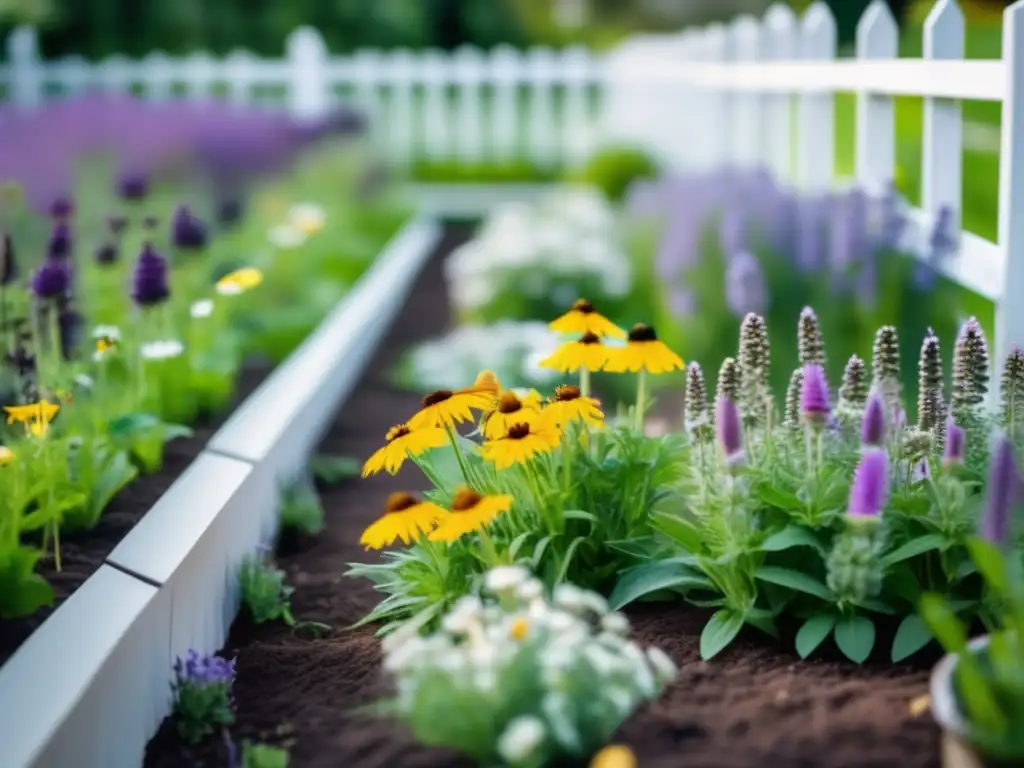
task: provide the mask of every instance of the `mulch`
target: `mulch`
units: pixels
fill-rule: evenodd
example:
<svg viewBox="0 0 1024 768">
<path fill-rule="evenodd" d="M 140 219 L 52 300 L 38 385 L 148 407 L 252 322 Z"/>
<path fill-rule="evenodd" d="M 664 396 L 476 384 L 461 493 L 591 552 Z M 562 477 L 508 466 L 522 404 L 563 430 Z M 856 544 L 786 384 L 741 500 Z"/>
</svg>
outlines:
<svg viewBox="0 0 1024 768">
<path fill-rule="evenodd" d="M 641 605 L 630 611 L 635 635 L 641 644 L 661 646 L 681 667 L 680 677 L 661 699 L 642 708 L 623 725 L 615 740 L 632 746 L 643 768 L 801 767 L 805 766 L 913 768 L 938 765 L 938 732 L 927 714 L 911 715 L 909 702 L 927 691 L 927 661 L 898 667 L 884 662 L 853 665 L 826 651 L 821 661 L 802 661 L 767 638 L 744 633 L 734 645 L 710 662 L 699 661 L 699 635 L 708 614 L 680 603 Z M 390 491 L 427 488 L 427 480 L 409 464 L 395 477 L 384 475 L 320 490 L 329 525 L 324 533 L 278 559 L 296 590 L 292 604 L 297 620 L 324 622 L 334 629 L 325 637 L 310 640 L 279 624 L 255 626 L 243 616 L 233 626 L 223 654 L 237 658 L 235 741 L 262 741 L 290 746 L 293 766 L 301 768 L 454 768 L 473 764 L 448 752 L 418 746 L 407 732 L 391 722 L 355 716 L 353 710 L 389 693 L 380 668 L 381 656 L 373 628 L 347 629 L 373 608 L 379 597 L 368 583 L 343 577 L 347 563 L 373 558 L 357 544 L 362 529 L 379 515 Z M 322 446 L 322 451 L 363 458 L 379 446 L 388 427 L 417 410 L 420 396 L 390 386 L 387 371 L 403 350 L 416 341 L 441 334 L 451 322 L 441 268 L 442 256 L 463 241 L 468 233 L 463 228 L 448 233 L 354 394 L 342 409 Z M 226 766 L 227 748 L 220 737 L 191 749 L 178 740 L 168 721 L 148 747 L 147 768 Z"/>
</svg>

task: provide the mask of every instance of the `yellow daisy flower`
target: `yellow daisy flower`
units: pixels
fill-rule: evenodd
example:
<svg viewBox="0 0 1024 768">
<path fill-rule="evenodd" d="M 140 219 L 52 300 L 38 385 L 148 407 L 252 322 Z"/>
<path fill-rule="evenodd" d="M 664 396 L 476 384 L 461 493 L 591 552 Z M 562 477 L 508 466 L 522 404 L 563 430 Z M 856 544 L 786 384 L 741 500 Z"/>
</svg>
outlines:
<svg viewBox="0 0 1024 768">
<path fill-rule="evenodd" d="M 399 424 L 388 430 L 385 436 L 386 444 L 370 456 L 365 463 L 362 470 L 362 477 L 367 477 L 383 470 L 394 476 L 408 456 L 417 456 L 430 449 L 439 447 L 448 441 L 447 433 L 443 428 L 433 427 L 413 431 L 405 424 Z"/>
<path fill-rule="evenodd" d="M 625 332 L 609 320 L 596 312 L 591 302 L 585 299 L 578 299 L 569 311 L 550 323 L 549 327 L 557 332 L 571 334 L 593 334 L 599 337 L 607 336 L 615 338 L 622 338 L 626 336 Z"/>
<path fill-rule="evenodd" d="M 549 452 L 557 448 L 561 440 L 561 434 L 551 421 L 543 417 L 532 424 L 514 423 L 501 438 L 484 442 L 481 448 L 481 454 L 485 460 L 492 462 L 498 469 L 505 469 L 515 464 L 526 463 L 538 454 Z"/>
<path fill-rule="evenodd" d="M 604 368 L 606 372 L 620 373 L 627 372 L 635 373 L 644 370 L 652 374 L 666 373 L 676 369 L 683 369 L 683 360 L 657 338 L 654 329 L 647 325 L 638 322 L 629 332 L 626 345 L 620 348 L 609 349 L 608 358 Z"/>
<path fill-rule="evenodd" d="M 509 495 L 484 496 L 466 486 L 457 491 L 450 507 L 450 513 L 441 522 L 438 528 L 427 537 L 432 541 L 452 542 L 466 534 L 480 530 L 491 523 L 497 517 L 511 508 L 513 497 Z"/>
<path fill-rule="evenodd" d="M 501 394 L 496 409 L 486 415 L 484 423 L 483 434 L 486 440 L 495 440 L 504 436 L 514 423 L 535 424 L 541 417 L 541 411 L 539 397 L 535 398 L 520 399 L 514 392 L 506 391 Z"/>
<path fill-rule="evenodd" d="M 483 391 L 489 391 L 496 397 L 501 393 L 501 385 L 495 373 L 489 370 L 484 370 L 479 373 L 474 383 L 473 388 Z"/>
<path fill-rule="evenodd" d="M 432 427 L 453 427 L 459 423 L 473 420 L 472 410 L 486 411 L 493 409 L 495 395 L 488 387 L 475 387 L 455 391 L 449 390 L 439 390 L 431 393 L 422 399 L 422 408 L 408 422 L 409 429 L 416 430 Z"/>
<path fill-rule="evenodd" d="M 588 768 L 637 768 L 638 762 L 634 752 L 629 747 L 622 745 L 610 745 L 605 747 L 595 754 L 590 763 Z"/>
<path fill-rule="evenodd" d="M 51 403 L 44 400 L 39 402 L 20 406 L 5 406 L 4 410 L 8 413 L 7 423 L 11 424 L 16 422 L 25 423 L 35 420 L 49 422 L 55 417 L 60 408 L 59 404 Z"/>
<path fill-rule="evenodd" d="M 260 285 L 263 281 L 263 274 L 258 268 L 246 267 L 234 271 L 219 279 L 216 284 L 216 291 L 222 295 L 236 295 L 247 291 Z"/>
<path fill-rule="evenodd" d="M 604 414 L 600 409 L 600 402 L 593 398 L 582 396 L 580 388 L 576 386 L 560 386 L 555 388 L 555 397 L 544 410 L 558 427 L 575 420 L 579 420 L 590 426 L 601 427 L 604 423 Z"/>
<path fill-rule="evenodd" d="M 434 529 L 438 521 L 447 516 L 445 510 L 439 506 L 430 502 L 418 500 L 412 495 L 404 491 L 390 494 L 385 505 L 385 514 L 364 530 L 359 542 L 367 549 L 380 549 L 400 540 L 407 545 Z"/>
<path fill-rule="evenodd" d="M 595 334 L 587 332 L 579 340 L 564 343 L 550 356 L 539 363 L 542 367 L 550 368 L 563 372 L 573 373 L 582 368 L 588 371 L 598 371 L 602 369 L 609 357 L 609 348 L 602 344 L 600 338 Z"/>
<path fill-rule="evenodd" d="M 6 466 L 12 462 L 15 458 L 14 452 L 8 446 L 0 446 L 0 466 Z"/>
</svg>

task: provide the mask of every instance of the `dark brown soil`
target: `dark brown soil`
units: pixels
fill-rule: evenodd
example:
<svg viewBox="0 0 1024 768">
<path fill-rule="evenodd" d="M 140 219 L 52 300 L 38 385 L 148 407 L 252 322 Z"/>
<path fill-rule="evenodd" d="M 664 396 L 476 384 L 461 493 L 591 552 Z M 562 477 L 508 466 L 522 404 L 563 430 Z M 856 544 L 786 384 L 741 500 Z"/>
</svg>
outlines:
<svg viewBox="0 0 1024 768">
<path fill-rule="evenodd" d="M 61 548 L 62 570 L 57 573 L 51 557 L 42 562 L 40 571 L 56 592 L 54 604 L 22 619 L 0 621 L 0 666 L 4 663 L 47 618 L 104 563 L 108 555 L 139 521 L 199 454 L 236 405 L 252 393 L 271 371 L 271 367 L 263 362 L 244 365 L 240 374 L 236 395 L 230 409 L 218 418 L 194 427 L 194 436 L 173 441 L 166 446 L 163 466 L 158 472 L 138 478 L 115 497 L 95 528 L 62 536 Z"/>
<path fill-rule="evenodd" d="M 911 716 L 909 702 L 926 692 L 927 671 L 881 664 L 860 667 L 838 661 L 804 662 L 757 636 L 745 637 L 711 663 L 699 661 L 699 634 L 707 615 L 681 604 L 647 604 L 632 611 L 635 631 L 641 643 L 660 646 L 682 666 L 680 678 L 660 700 L 642 709 L 625 723 L 616 739 L 633 747 L 643 768 L 686 768 L 841 766 L 909 768 L 938 765 L 938 735 L 927 714 Z M 224 654 L 237 657 L 235 738 L 290 745 L 293 765 L 302 768 L 451 768 L 472 764 L 446 752 L 417 746 L 405 731 L 389 722 L 353 717 L 352 710 L 388 692 L 379 667 L 381 659 L 373 629 L 345 630 L 374 606 L 378 596 L 367 583 L 343 578 L 347 563 L 371 558 L 357 543 L 362 528 L 379 515 L 388 492 L 427 487 L 416 468 L 404 468 L 397 477 L 379 476 L 321 490 L 329 527 L 306 549 L 280 558 L 296 591 L 292 601 L 297 620 L 325 622 L 335 628 L 326 638 L 306 640 L 281 625 L 252 626 L 245 618 L 235 623 Z M 439 261 L 436 257 L 416 284 L 414 293 L 351 400 L 346 404 L 322 446 L 325 451 L 363 457 L 378 447 L 386 429 L 418 408 L 418 396 L 385 386 L 388 369 L 400 352 L 412 342 L 441 333 L 449 319 Z M 225 766 L 227 750 L 219 738 L 192 750 L 180 744 L 169 721 L 149 746 L 146 767 Z M 445 251 L 462 240 L 458 233 L 448 233 Z"/>
</svg>

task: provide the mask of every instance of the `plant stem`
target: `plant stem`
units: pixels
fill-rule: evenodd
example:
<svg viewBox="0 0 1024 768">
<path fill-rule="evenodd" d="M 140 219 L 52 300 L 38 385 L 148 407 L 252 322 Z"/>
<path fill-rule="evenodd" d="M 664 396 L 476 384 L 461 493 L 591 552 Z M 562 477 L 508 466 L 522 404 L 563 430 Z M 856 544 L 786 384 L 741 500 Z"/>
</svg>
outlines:
<svg viewBox="0 0 1024 768">
<path fill-rule="evenodd" d="M 590 371 L 585 367 L 580 367 L 580 392 L 582 397 L 588 397 L 590 393 Z"/>
<path fill-rule="evenodd" d="M 48 383 L 51 387 L 56 386 L 62 365 L 61 340 L 60 336 L 59 317 L 56 302 L 51 302 L 47 308 L 48 333 L 49 337 L 51 358 L 53 362 L 53 370 Z"/>
<path fill-rule="evenodd" d="M 644 411 L 646 392 L 646 368 L 641 368 L 638 375 L 637 390 L 637 399 L 635 409 L 635 430 L 639 433 L 643 433 L 644 421 Z"/>
<path fill-rule="evenodd" d="M 453 448 L 456 459 L 467 485 L 471 486 L 472 482 L 469 475 L 468 468 L 457 442 L 457 436 L 451 424 L 446 421 L 445 427 L 449 440 Z"/>
</svg>

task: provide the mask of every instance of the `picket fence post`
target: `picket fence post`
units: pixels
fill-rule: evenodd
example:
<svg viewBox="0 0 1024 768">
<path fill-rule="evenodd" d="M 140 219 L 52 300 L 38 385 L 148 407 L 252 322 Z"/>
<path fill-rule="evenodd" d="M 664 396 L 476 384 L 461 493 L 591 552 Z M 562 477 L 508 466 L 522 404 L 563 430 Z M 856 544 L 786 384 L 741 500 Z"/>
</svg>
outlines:
<svg viewBox="0 0 1024 768">
<path fill-rule="evenodd" d="M 779 180 L 785 182 L 792 176 L 792 122 L 791 115 L 792 97 L 790 93 L 767 95 L 764 100 L 764 132 L 761 153 L 769 168 Z M 774 2 L 765 15 L 763 21 L 763 34 L 764 58 L 773 61 L 790 61 L 797 58 L 797 20 L 794 12 L 789 6 Z"/>
<path fill-rule="evenodd" d="M 798 180 L 805 190 L 814 193 L 820 193 L 829 189 L 833 183 L 835 159 L 835 118 L 834 99 L 831 93 L 804 93 L 798 99 L 798 131 L 796 144 Z M 835 19 L 829 6 L 823 0 L 819 0 L 807 9 L 800 23 L 800 59 L 810 62 L 835 60 L 837 51 L 837 31 Z"/>
<path fill-rule="evenodd" d="M 731 95 L 733 112 L 731 158 L 741 169 L 760 165 L 762 160 L 760 134 L 762 130 L 762 121 L 764 97 L 757 92 L 735 92 Z M 755 18 L 749 15 L 741 15 L 734 20 L 728 28 L 731 45 L 731 59 L 738 62 L 747 63 L 761 60 L 763 43 L 761 26 Z"/>
<path fill-rule="evenodd" d="M 895 116 L 894 101 L 891 96 L 866 93 L 857 93 L 855 176 L 860 185 L 870 194 L 878 195 L 893 178 L 895 171 Z M 898 57 L 898 26 L 885 0 L 873 0 L 858 23 L 856 35 L 856 57 L 863 60 L 875 59 L 888 60 Z"/>
<path fill-rule="evenodd" d="M 310 27 L 300 27 L 291 33 L 286 44 L 289 76 L 287 96 L 289 112 L 296 120 L 309 122 L 318 120 L 326 114 L 330 105 L 330 92 L 328 76 L 328 53 L 322 37 L 319 32 Z"/>
<path fill-rule="evenodd" d="M 23 26 L 14 29 L 7 42 L 10 101 L 19 108 L 30 109 L 37 107 L 42 103 L 44 87 L 44 70 L 39 55 L 37 34 L 34 28 Z"/>
<path fill-rule="evenodd" d="M 1013 346 L 1024 346 L 1024 0 L 1019 0 L 1004 11 L 1002 56 L 1006 74 L 1006 89 L 1003 97 L 999 181 L 999 212 L 998 243 L 1004 258 L 1002 293 L 996 305 L 995 365 L 998 371 Z"/>
</svg>

